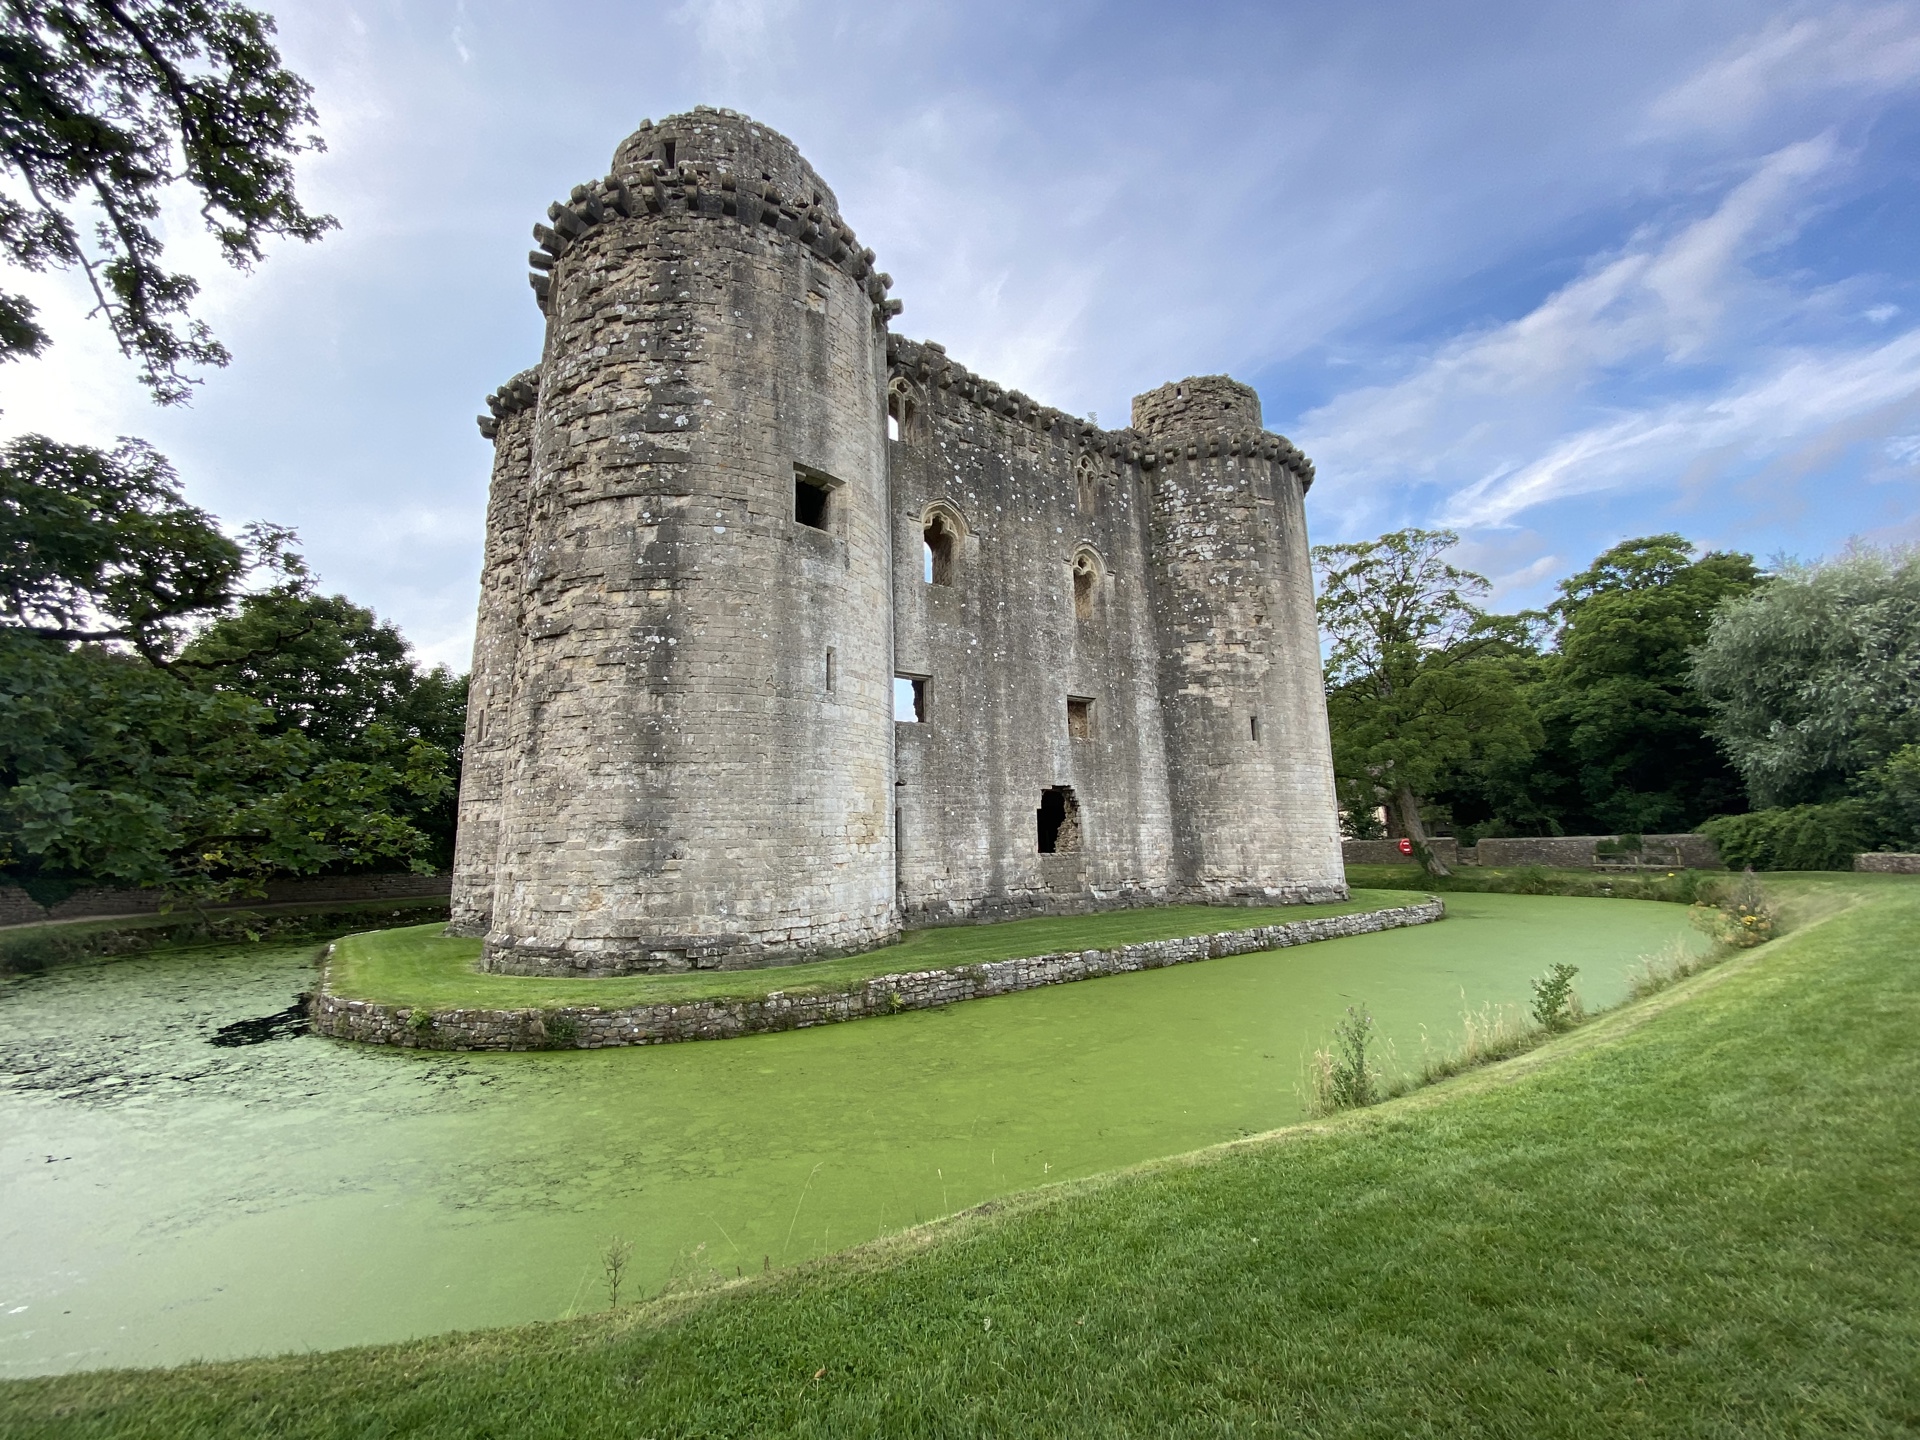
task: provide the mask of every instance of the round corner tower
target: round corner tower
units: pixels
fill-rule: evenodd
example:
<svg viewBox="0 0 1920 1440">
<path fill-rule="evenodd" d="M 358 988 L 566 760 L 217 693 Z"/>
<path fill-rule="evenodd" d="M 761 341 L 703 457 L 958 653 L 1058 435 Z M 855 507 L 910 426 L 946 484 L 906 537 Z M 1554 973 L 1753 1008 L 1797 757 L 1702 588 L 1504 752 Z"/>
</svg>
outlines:
<svg viewBox="0 0 1920 1440">
<path fill-rule="evenodd" d="M 885 424 L 887 283 L 839 216 L 833 195 L 786 138 L 735 113 L 704 108 L 643 127 L 619 146 L 607 178 L 575 188 L 536 229 L 533 284 L 548 319 L 530 442 L 528 494 L 511 610 L 517 633 L 501 772 L 483 967 L 501 972 L 595 974 L 768 963 L 872 946 L 897 934 L 892 841 L 891 603 Z M 456 880 L 455 910 L 473 924 L 482 907 Z"/>
<path fill-rule="evenodd" d="M 1313 465 L 1287 440 L 1263 430 L 1257 392 L 1223 375 L 1170 383 L 1133 400 L 1132 427 L 1142 438 L 1153 524 L 1152 572 L 1160 637 L 1162 698 L 1166 727 L 1176 892 L 1204 901 L 1319 901 L 1346 897 L 1304 510 Z"/>
</svg>

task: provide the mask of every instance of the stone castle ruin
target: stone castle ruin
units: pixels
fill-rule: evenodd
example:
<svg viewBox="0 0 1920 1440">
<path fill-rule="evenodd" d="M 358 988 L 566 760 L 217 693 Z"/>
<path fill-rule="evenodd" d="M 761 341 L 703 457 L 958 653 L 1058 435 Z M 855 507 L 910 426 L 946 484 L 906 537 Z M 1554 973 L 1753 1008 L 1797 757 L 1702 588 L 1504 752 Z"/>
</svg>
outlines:
<svg viewBox="0 0 1920 1440">
<path fill-rule="evenodd" d="M 547 322 L 542 362 L 501 387 L 479 425 L 495 446 L 454 879 L 453 932 L 483 937 L 486 970 L 589 975 L 781 963 L 883 945 L 905 926 L 1168 902 L 1271 903 L 1345 897 L 1303 509 L 1314 467 L 1289 441 L 1263 430 L 1257 395 L 1226 377 L 1190 378 L 1136 398 L 1130 428 L 1106 431 L 969 372 L 936 345 L 893 335 L 891 282 L 840 216 L 832 193 L 785 137 L 730 111 L 702 109 L 643 127 L 617 148 L 611 173 L 551 207 L 529 277 Z"/>
</svg>

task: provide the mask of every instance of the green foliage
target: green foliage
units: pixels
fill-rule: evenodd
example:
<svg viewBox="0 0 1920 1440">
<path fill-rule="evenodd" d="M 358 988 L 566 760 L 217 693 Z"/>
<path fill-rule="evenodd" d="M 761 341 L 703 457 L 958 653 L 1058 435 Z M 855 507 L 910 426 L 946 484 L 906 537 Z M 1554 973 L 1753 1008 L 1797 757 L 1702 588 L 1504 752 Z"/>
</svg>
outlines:
<svg viewBox="0 0 1920 1440">
<path fill-rule="evenodd" d="M 1720 944 L 1733 949 L 1751 948 L 1772 939 L 1776 932 L 1776 921 L 1769 898 L 1751 869 L 1746 869 L 1736 890 L 1717 905 L 1699 905 L 1694 908 L 1693 920 Z"/>
<path fill-rule="evenodd" d="M 1379 1097 L 1379 1078 L 1368 1053 L 1372 1037 L 1372 1017 L 1363 1007 L 1348 1007 L 1345 1017 L 1336 1025 L 1333 1043 L 1329 1048 L 1315 1051 L 1308 1064 L 1312 1092 L 1307 1098 L 1307 1110 L 1318 1115 L 1373 1105 Z"/>
<path fill-rule="evenodd" d="M 58 444 L 31 434 L 0 445 L 0 624 L 17 632 L 60 641 L 123 641 L 158 663 L 170 655 L 185 620 L 226 606 L 247 568 L 247 550 L 222 533 L 212 516 L 186 503 L 168 463 L 140 441 L 124 440 L 112 451 Z"/>
<path fill-rule="evenodd" d="M 1426 869 L 1438 870 L 1426 848 L 1421 808 L 1443 775 L 1517 761 L 1537 743 L 1540 729 L 1517 692 L 1514 662 L 1526 644 L 1523 622 L 1485 615 L 1474 602 L 1489 589 L 1485 578 L 1446 563 L 1442 555 L 1459 540 L 1452 532 L 1408 529 L 1365 542 L 1314 548 L 1313 556 L 1322 576 L 1318 607 L 1322 633 L 1330 646 L 1327 667 L 1328 709 L 1335 768 L 1350 810 L 1365 810 L 1367 797 L 1392 809 Z"/>
<path fill-rule="evenodd" d="M 333 759 L 297 731 L 276 732 L 266 709 L 246 696 L 194 687 L 138 658 L 92 646 L 69 646 L 0 628 L 0 871 L 159 888 L 186 902 L 206 903 L 259 894 L 270 876 L 401 862 L 426 868 L 429 838 L 405 817 L 408 810 L 443 802 L 451 788 L 445 755 L 426 743 L 396 744 L 378 761 Z"/>
<path fill-rule="evenodd" d="M 1698 828 L 1714 842 L 1726 864 L 1754 870 L 1851 870 L 1854 854 L 1872 848 L 1876 830 L 1867 807 L 1857 800 L 1846 799 L 1829 803 L 1780 807 L 1713 819 Z"/>
<path fill-rule="evenodd" d="M 1713 711 L 1713 733 L 1741 772 L 1755 805 L 1785 807 L 1839 800 L 1867 773 L 1885 764 L 1904 747 L 1920 743 L 1920 553 L 1861 550 L 1819 565 L 1788 565 L 1765 588 L 1719 614 L 1694 662 L 1694 680 Z"/>
<path fill-rule="evenodd" d="M 261 258 L 264 237 L 283 234 L 311 242 L 337 222 L 307 213 L 294 194 L 293 156 L 323 148 L 318 138 L 301 132 L 315 120 L 308 84 L 280 66 L 270 17 L 226 0 L 10 0 L 0 12 L 0 163 L 26 194 L 0 197 L 0 255 L 29 270 L 80 268 L 123 353 L 139 359 L 142 379 L 160 403 L 179 403 L 190 393 L 182 365 L 227 363 L 228 353 L 188 311 L 199 285 L 191 276 L 166 270 L 157 222 L 167 188 L 182 180 L 198 194 L 201 216 L 227 262 L 244 269 Z M 22 296 L 0 296 L 0 359 L 39 352 L 49 340 Z M 98 216 L 85 239 L 77 206 L 89 202 Z"/>
<path fill-rule="evenodd" d="M 1531 981 L 1532 999 L 1530 1010 L 1534 1021 L 1543 1031 L 1556 1032 L 1571 1028 L 1582 1016 L 1582 1007 L 1572 985 L 1579 968 L 1562 962 L 1555 962 L 1547 973 Z"/>
<path fill-rule="evenodd" d="M 1562 581 L 1549 614 L 1556 624 L 1554 653 L 1538 656 L 1522 672 L 1522 695 L 1541 725 L 1542 743 L 1516 765 L 1498 765 L 1448 778 L 1437 791 L 1463 831 L 1484 834 L 1674 833 L 1690 829 L 1710 816 L 1745 808 L 1742 782 L 1707 732 L 1712 715 L 1692 687 L 1690 651 L 1704 640 L 1717 609 L 1750 593 L 1760 581 L 1750 556 L 1715 552 L 1694 559 L 1694 547 L 1678 534 L 1663 534 L 1624 541 L 1601 554 L 1590 567 Z"/>
</svg>

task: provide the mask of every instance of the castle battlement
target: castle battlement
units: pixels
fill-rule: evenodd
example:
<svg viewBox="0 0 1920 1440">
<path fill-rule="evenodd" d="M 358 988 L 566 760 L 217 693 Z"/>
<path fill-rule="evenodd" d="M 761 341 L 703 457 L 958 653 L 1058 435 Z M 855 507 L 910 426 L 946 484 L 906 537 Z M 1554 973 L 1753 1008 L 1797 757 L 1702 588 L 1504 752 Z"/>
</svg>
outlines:
<svg viewBox="0 0 1920 1440">
<path fill-rule="evenodd" d="M 1130 427 L 1108 431 L 967 370 L 937 344 L 890 333 L 901 306 L 820 179 L 786 138 L 734 112 L 704 109 L 643 126 L 619 146 L 607 178 L 577 187 L 536 226 L 531 281 L 548 323 L 542 360 L 489 395 L 480 427 L 495 449 L 456 858 L 454 928 L 486 937 L 484 966 L 505 972 L 590 974 L 780 963 L 883 944 L 903 926 L 1178 901 L 1273 903 L 1344 896 L 1302 504 L 1314 467 L 1287 439 L 1264 430 L 1257 394 L 1223 375 L 1180 380 L 1136 398 Z"/>
</svg>

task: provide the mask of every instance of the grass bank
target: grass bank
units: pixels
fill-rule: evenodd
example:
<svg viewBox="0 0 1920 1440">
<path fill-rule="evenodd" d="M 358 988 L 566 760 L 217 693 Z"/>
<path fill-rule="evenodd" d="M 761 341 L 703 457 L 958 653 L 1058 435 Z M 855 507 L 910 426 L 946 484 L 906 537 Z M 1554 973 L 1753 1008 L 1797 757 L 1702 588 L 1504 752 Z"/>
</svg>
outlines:
<svg viewBox="0 0 1920 1440">
<path fill-rule="evenodd" d="M 1919 881 L 1897 876 L 1769 877 L 1810 919 L 1799 929 L 1509 1062 L 1365 1111 L 1100 1179 L 1037 1192 L 800 1270 L 582 1320 L 335 1353 L 147 1372 L 104 1372 L 0 1386 L 0 1418 L 10 1436 L 414 1436 L 947 1435 L 1896 1436 L 1920 1425 L 1920 1215 L 1909 1201 L 1920 1181 Z"/>
<path fill-rule="evenodd" d="M 493 975 L 473 970 L 481 942 L 444 936 L 437 924 L 346 937 L 336 944 L 330 968 L 330 991 L 340 997 L 435 1009 L 510 1009 L 567 1006 L 618 1007 L 712 999 L 756 999 L 773 992 L 812 994 L 839 992 L 873 976 L 1216 933 L 1407 904 L 1418 898 L 1404 891 L 1359 890 L 1345 903 L 1275 907 L 1174 906 L 910 931 L 900 943 L 849 957 L 762 969 L 579 979 Z"/>
<path fill-rule="evenodd" d="M 1345 867 L 1350 885 L 1410 889 L 1436 893 L 1495 893 L 1636 899 L 1690 903 L 1712 899 L 1735 877 L 1724 871 L 1687 870 L 1635 872 L 1605 872 L 1537 866 L 1499 868 L 1460 865 L 1449 877 L 1428 877 L 1415 865 L 1355 865 Z"/>
</svg>

